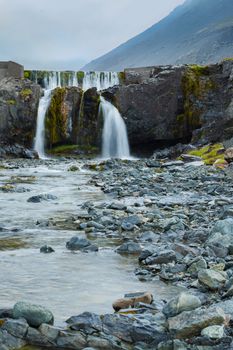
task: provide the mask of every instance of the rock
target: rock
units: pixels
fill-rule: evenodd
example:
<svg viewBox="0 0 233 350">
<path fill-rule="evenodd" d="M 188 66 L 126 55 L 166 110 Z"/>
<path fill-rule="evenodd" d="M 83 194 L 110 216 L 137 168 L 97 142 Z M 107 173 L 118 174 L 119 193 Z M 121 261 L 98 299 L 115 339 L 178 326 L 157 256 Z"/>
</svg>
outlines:
<svg viewBox="0 0 233 350">
<path fill-rule="evenodd" d="M 52 247 L 46 245 L 44 246 L 43 246 L 40 248 L 40 252 L 42 253 L 46 253 L 45 254 L 56 252 L 55 251 Z"/>
<path fill-rule="evenodd" d="M 85 337 L 80 333 L 76 333 L 60 331 L 58 337 L 56 341 L 56 345 L 61 348 L 63 348 L 81 350 L 87 346 L 87 343 Z"/>
<path fill-rule="evenodd" d="M 142 249 L 140 245 L 140 244 L 133 242 L 126 242 L 121 245 L 121 246 L 116 249 L 116 252 L 122 254 L 137 254 L 141 253 Z"/>
<path fill-rule="evenodd" d="M 143 263 L 147 265 L 160 264 L 167 264 L 171 262 L 175 262 L 177 258 L 175 252 L 172 250 L 162 250 L 161 252 L 155 253 L 143 260 Z"/>
<path fill-rule="evenodd" d="M 181 293 L 179 296 L 173 299 L 166 304 L 163 309 L 163 313 L 169 318 L 177 315 L 184 311 L 189 311 L 194 310 L 199 307 L 201 306 L 201 302 L 199 298 L 190 294 L 186 293 Z"/>
<path fill-rule="evenodd" d="M 127 209 L 126 205 L 120 202 L 113 202 L 112 204 L 111 202 L 110 209 L 116 210 L 120 210 L 125 211 Z"/>
<path fill-rule="evenodd" d="M 197 257 L 197 258 L 193 260 L 189 267 L 188 266 L 187 272 L 193 275 L 197 275 L 199 271 L 203 269 L 207 269 L 207 264 L 204 258 L 200 257 Z"/>
<path fill-rule="evenodd" d="M 229 148 L 225 151 L 224 156 L 225 160 L 229 163 L 231 163 L 233 160 L 233 147 L 232 147 L 230 148 Z"/>
<path fill-rule="evenodd" d="M 40 194 L 42 195 L 33 196 L 28 199 L 27 202 L 35 203 L 39 203 L 43 201 L 56 200 L 57 198 L 56 196 L 49 194 Z"/>
<path fill-rule="evenodd" d="M 214 325 L 216 326 L 210 326 L 206 328 L 205 328 L 201 331 L 201 335 L 204 336 L 205 336 L 211 339 L 219 339 L 223 338 L 225 334 L 224 330 L 224 326 L 220 326 Z"/>
<path fill-rule="evenodd" d="M 70 329 L 78 331 L 83 331 L 88 334 L 91 334 L 102 330 L 102 322 L 100 316 L 96 314 L 88 312 L 85 312 L 77 316 L 73 316 L 66 321 L 68 324 Z"/>
<path fill-rule="evenodd" d="M 2 350 L 6 350 L 21 349 L 22 347 L 26 345 L 26 341 L 20 338 L 15 337 L 10 334 L 5 330 L 0 329 L 0 349 Z"/>
<path fill-rule="evenodd" d="M 125 231 L 133 231 L 134 229 L 134 225 L 132 223 L 128 222 L 124 222 L 121 224 L 121 228 Z"/>
<path fill-rule="evenodd" d="M 175 337 L 181 339 L 190 338 L 199 335 L 203 329 L 209 326 L 216 325 L 223 325 L 225 320 L 225 315 L 221 309 L 211 308 L 213 309 L 198 309 L 191 311 L 186 311 L 172 318 L 168 319 L 169 331 L 173 333 Z"/>
<path fill-rule="evenodd" d="M 202 269 L 204 270 L 200 270 L 198 274 L 198 281 L 203 285 L 211 290 L 216 290 L 221 289 L 226 281 L 226 274 L 223 272 L 218 272 L 214 270 L 208 269 Z"/>
<path fill-rule="evenodd" d="M 72 250 L 74 251 L 79 250 L 87 252 L 93 252 L 98 251 L 98 247 L 95 245 L 94 245 L 88 240 L 84 238 L 81 238 L 77 236 L 73 236 L 66 244 L 67 249 Z"/>
<path fill-rule="evenodd" d="M 141 294 L 140 292 L 138 296 L 137 294 L 135 295 L 130 296 L 120 299 L 116 300 L 113 304 L 113 309 L 117 312 L 122 309 L 126 309 L 130 307 L 134 307 L 139 303 L 151 304 L 153 301 L 153 296 L 152 294 L 147 292 L 148 293 Z"/>
<path fill-rule="evenodd" d="M 58 328 L 48 324 L 43 323 L 39 328 L 39 332 L 50 341 L 54 343 L 57 338 L 59 333 L 59 329 Z"/>
<path fill-rule="evenodd" d="M 54 318 L 52 312 L 42 306 L 28 303 L 24 302 L 18 302 L 14 305 L 13 310 L 13 315 L 14 319 L 24 318 L 28 323 L 30 326 L 35 327 L 39 327 L 42 323 L 53 324 Z"/>
<path fill-rule="evenodd" d="M 17 338 L 24 339 L 25 335 L 26 335 L 29 325 L 28 324 L 24 319 L 16 320 L 11 319 L 7 319 L 4 323 L 1 329 L 6 330 L 8 333 Z"/>
<path fill-rule="evenodd" d="M 207 244 L 216 244 L 221 243 L 221 245 L 228 248 L 232 243 L 233 235 L 233 218 L 226 218 L 228 219 L 221 220 L 216 222 L 207 241 Z"/>
</svg>

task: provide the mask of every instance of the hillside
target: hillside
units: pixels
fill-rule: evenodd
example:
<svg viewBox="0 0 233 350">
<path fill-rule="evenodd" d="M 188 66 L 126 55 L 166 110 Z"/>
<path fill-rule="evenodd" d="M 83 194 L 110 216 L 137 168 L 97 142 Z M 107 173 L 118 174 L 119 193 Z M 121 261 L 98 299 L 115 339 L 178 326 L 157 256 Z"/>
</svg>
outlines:
<svg viewBox="0 0 233 350">
<path fill-rule="evenodd" d="M 83 67 L 84 70 L 106 70 L 119 71 L 126 68 L 164 64 L 195 63 L 202 64 L 214 63 L 225 57 L 233 57 L 233 0 L 187 0 L 184 4 L 178 7 L 165 18 L 147 30 L 106 54 Z"/>
</svg>

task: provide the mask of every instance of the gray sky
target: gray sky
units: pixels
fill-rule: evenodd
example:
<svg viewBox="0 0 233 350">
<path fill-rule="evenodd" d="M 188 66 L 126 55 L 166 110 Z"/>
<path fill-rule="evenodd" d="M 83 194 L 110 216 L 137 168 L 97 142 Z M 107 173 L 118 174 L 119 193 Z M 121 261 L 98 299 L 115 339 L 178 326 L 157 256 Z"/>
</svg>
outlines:
<svg viewBox="0 0 233 350">
<path fill-rule="evenodd" d="M 146 29 L 164 17 L 178 5 L 182 4 L 185 0 L 0 0 L 0 60 L 14 60 L 22 64 L 29 69 L 78 69 L 86 63 L 102 55 Z"/>
</svg>

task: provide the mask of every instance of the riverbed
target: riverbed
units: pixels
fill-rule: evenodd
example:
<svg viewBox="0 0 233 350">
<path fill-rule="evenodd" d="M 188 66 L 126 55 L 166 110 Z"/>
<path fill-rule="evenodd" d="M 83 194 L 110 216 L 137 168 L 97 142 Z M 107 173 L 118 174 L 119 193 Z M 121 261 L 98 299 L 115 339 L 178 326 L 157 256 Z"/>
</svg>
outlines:
<svg viewBox="0 0 233 350">
<path fill-rule="evenodd" d="M 99 251 L 86 253 L 80 252 L 72 252 L 66 249 L 66 242 L 72 237 L 77 235 L 85 237 L 85 233 L 81 232 L 77 229 L 63 229 L 49 225 L 52 219 L 64 220 L 83 211 L 82 206 L 84 202 L 91 201 L 97 204 L 109 200 L 108 195 L 103 193 L 100 188 L 90 185 L 89 182 L 94 172 L 85 170 L 82 162 L 75 162 L 76 171 L 71 171 L 74 162 L 68 160 L 22 161 L 16 160 L 0 163 L 0 208 L 1 212 L 0 225 L 0 259 L 1 263 L 0 276 L 1 282 L 0 307 L 13 306 L 15 302 L 22 300 L 33 303 L 38 303 L 48 308 L 54 313 L 57 324 L 63 323 L 67 318 L 85 311 L 95 312 L 99 314 L 113 312 L 111 305 L 115 299 L 123 297 L 124 293 L 143 291 L 150 291 L 159 298 L 171 298 L 176 292 L 176 287 L 169 287 L 161 281 L 145 282 L 140 282 L 134 273 L 134 269 L 138 266 L 137 257 L 122 256 L 116 253 L 115 249 L 119 243 L 112 238 L 104 239 L 98 238 L 94 241 L 99 245 Z M 40 194 L 48 194 L 56 197 L 56 199 L 43 201 L 38 203 L 28 202 L 29 198 Z M 50 245 L 56 252 L 49 254 L 40 254 L 40 247 L 44 245 Z"/>
</svg>

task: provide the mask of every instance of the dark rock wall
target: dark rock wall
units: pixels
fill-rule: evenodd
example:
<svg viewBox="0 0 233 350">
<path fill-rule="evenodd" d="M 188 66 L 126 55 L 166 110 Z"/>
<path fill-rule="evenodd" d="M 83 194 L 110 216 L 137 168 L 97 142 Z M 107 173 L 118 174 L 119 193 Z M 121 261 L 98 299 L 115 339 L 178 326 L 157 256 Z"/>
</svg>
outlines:
<svg viewBox="0 0 233 350">
<path fill-rule="evenodd" d="M 36 130 L 37 112 L 41 91 L 40 86 L 35 84 L 28 80 L 12 78 L 5 78 L 0 81 L 0 147 L 18 144 L 19 145 L 28 148 L 32 148 Z"/>
</svg>

